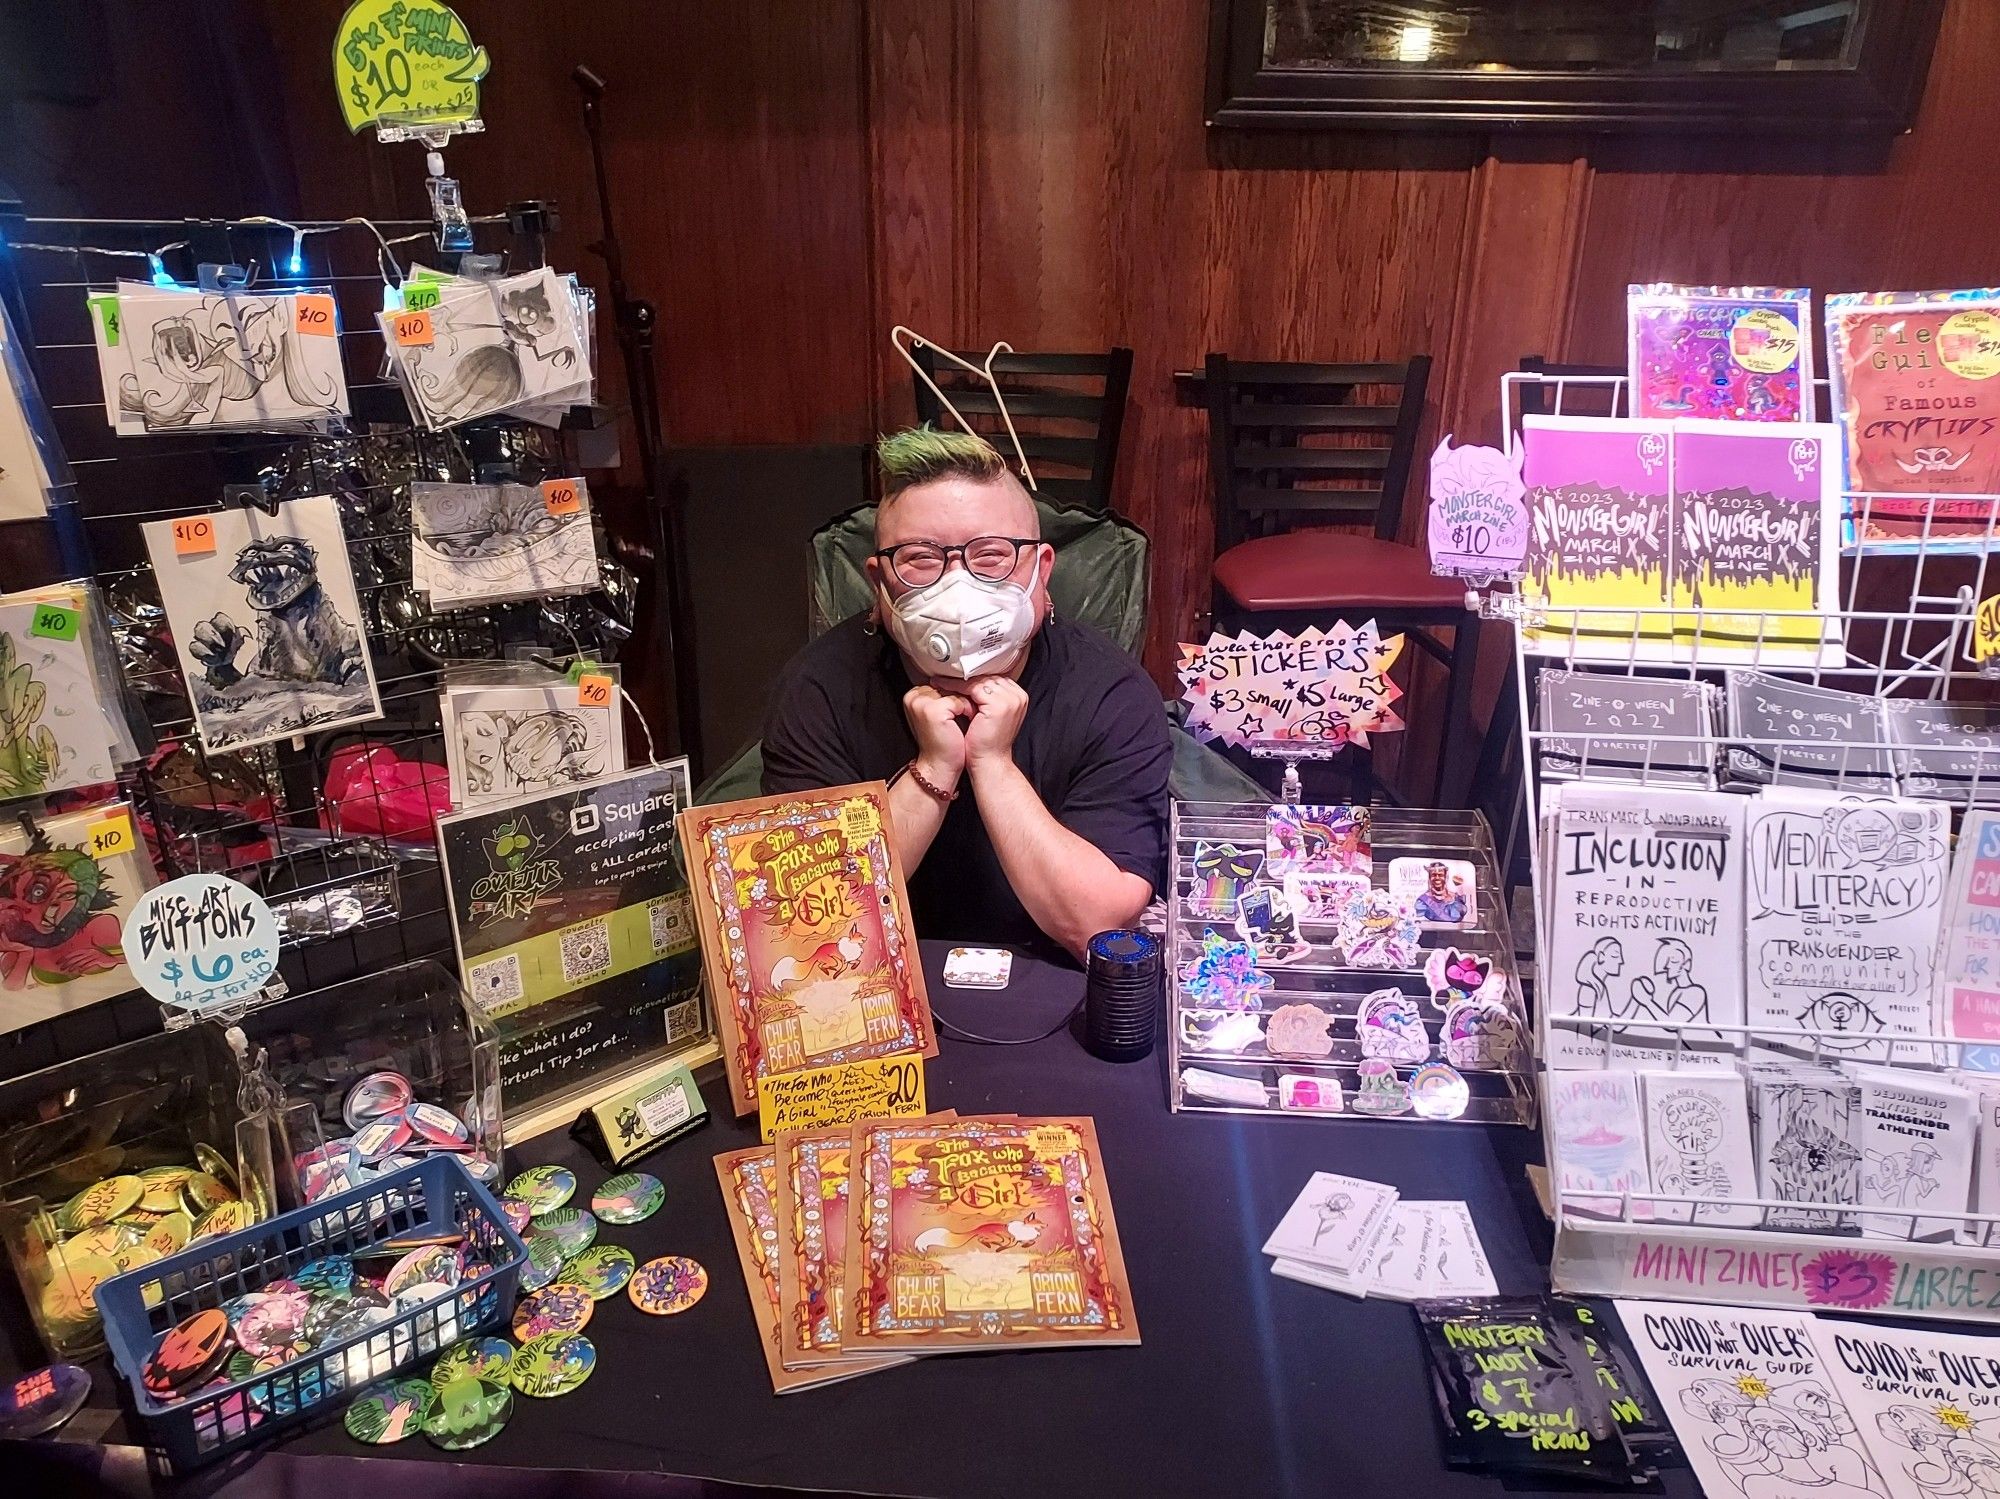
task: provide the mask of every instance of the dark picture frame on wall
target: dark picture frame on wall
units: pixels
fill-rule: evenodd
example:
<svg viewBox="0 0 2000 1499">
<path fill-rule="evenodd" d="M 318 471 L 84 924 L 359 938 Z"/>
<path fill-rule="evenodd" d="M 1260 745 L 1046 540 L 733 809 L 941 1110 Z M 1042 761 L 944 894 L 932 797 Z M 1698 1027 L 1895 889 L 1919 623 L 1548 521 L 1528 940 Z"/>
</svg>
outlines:
<svg viewBox="0 0 2000 1499">
<path fill-rule="evenodd" d="M 1219 128 L 1553 130 L 1634 133 L 1749 132 L 1884 137 L 1909 130 L 1923 91 L 1946 0 L 1212 0 L 1206 123 Z"/>
</svg>

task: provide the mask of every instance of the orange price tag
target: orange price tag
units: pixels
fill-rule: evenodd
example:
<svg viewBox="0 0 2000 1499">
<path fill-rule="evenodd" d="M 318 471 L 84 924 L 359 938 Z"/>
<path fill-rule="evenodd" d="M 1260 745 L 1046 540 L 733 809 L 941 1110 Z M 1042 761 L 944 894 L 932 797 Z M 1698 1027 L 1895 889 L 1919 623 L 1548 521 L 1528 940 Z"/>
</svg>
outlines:
<svg viewBox="0 0 2000 1499">
<path fill-rule="evenodd" d="M 213 520 L 206 515 L 174 519 L 171 529 L 177 555 L 205 554 L 218 550 Z"/>
<path fill-rule="evenodd" d="M 572 479 L 550 479 L 542 481 L 540 488 L 547 511 L 552 516 L 563 516 L 579 513 L 582 504 L 579 481 Z"/>
<path fill-rule="evenodd" d="M 591 708 L 606 708 L 610 706 L 615 686 L 610 676 L 601 674 L 586 674 L 578 679 L 578 702 L 580 707 Z"/>
<path fill-rule="evenodd" d="M 399 346 L 429 347 L 434 343 L 434 331 L 431 313 L 427 310 L 402 312 L 392 315 L 390 322 L 392 335 Z"/>
<path fill-rule="evenodd" d="M 295 299 L 295 330 L 299 335 L 333 337 L 335 333 L 335 309 L 333 297 L 323 294 L 300 294 Z"/>
</svg>

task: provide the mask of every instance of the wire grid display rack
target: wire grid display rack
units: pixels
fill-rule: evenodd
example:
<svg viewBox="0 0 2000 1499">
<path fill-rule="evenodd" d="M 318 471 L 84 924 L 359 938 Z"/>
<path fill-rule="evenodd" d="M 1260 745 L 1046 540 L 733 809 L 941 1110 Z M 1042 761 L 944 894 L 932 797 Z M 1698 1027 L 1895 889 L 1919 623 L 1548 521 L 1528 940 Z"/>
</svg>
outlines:
<svg viewBox="0 0 2000 1499">
<path fill-rule="evenodd" d="M 0 218 L 0 294 L 6 294 L 71 475 L 52 495 L 48 521 L 12 525 L 0 580 L 9 589 L 65 578 L 94 578 L 106 607 L 123 677 L 155 739 L 148 755 L 120 775 L 160 879 L 198 871 L 225 873 L 258 889 L 277 910 L 283 935 L 280 974 L 291 991 L 312 990 L 431 955 L 451 966 L 452 945 L 430 818 L 446 801 L 437 705 L 440 673 L 460 661 L 615 657 L 629 627 L 629 581 L 606 559 L 607 593 L 432 613 L 410 588 L 409 480 L 538 479 L 576 472 L 561 432 L 499 417 L 436 433 L 413 428 L 399 388 L 386 378 L 377 321 L 393 257 L 453 266 L 434 252 L 429 221 L 262 223 Z M 140 523 L 246 503 L 330 493 L 339 504 L 381 700 L 381 719 L 264 747 L 209 754 L 200 743 L 140 531 Z M 86 297 L 161 269 L 192 286 L 198 263 L 233 264 L 252 271 L 251 290 L 330 290 L 336 298 L 352 414 L 343 436 L 186 431 L 119 437 L 107 423 Z M 0 1038 L 0 1070 L 15 1074 L 158 1027 L 158 1005 L 137 993 Z M 540 218 L 475 218 L 476 249 L 520 270 L 545 264 Z M 360 772 L 335 796 L 328 777 L 348 758 L 383 750 L 435 785 L 385 792 L 381 778 Z"/>
<path fill-rule="evenodd" d="M 1406 856 L 1458 859 L 1475 866 L 1477 924 L 1465 928 L 1424 930 L 1419 966 L 1408 970 L 1352 967 L 1331 961 L 1326 932 L 1302 921 L 1302 936 L 1319 939 L 1312 959 L 1266 969 L 1277 983 L 1260 996 L 1256 1012 L 1266 1016 L 1285 1005 L 1312 1004 L 1332 1017 L 1333 1052 L 1322 1060 L 1272 1055 L 1261 1041 L 1236 1048 L 1205 1047 L 1196 1037 L 1201 1029 L 1234 1013 L 1196 1005 L 1178 975 L 1200 955 L 1207 930 L 1235 939 L 1231 914 L 1198 911 L 1196 849 L 1200 843 L 1228 842 L 1242 848 L 1264 848 L 1266 804 L 1174 802 L 1171 821 L 1172 888 L 1168 900 L 1168 1039 L 1170 1104 L 1175 1111 L 1278 1112 L 1323 1119 L 1384 1118 L 1423 1122 L 1533 1124 L 1535 1099 L 1511 935 L 1490 830 L 1478 812 L 1377 807 L 1372 810 L 1373 885 L 1385 886 L 1388 860 Z M 1371 993 L 1392 988 L 1411 998 L 1429 1036 L 1440 1036 L 1444 1012 L 1434 1001 L 1421 962 L 1445 945 L 1490 960 L 1521 1040 L 1512 1065 L 1462 1069 L 1468 1092 L 1466 1109 L 1455 1121 L 1425 1121 L 1413 1112 L 1391 1115 L 1354 1111 L 1363 1052 L 1356 1028 L 1359 1004 Z M 1344 1102 L 1338 1112 L 1285 1107 L 1281 1076 L 1309 1078 L 1336 1085 Z M 1189 1070 L 1226 1080 L 1221 1088 L 1189 1085 Z M 1415 1063 L 1398 1062 L 1397 1076 L 1407 1082 Z M 1427 1060 L 1443 1056 L 1442 1041 L 1430 1048 Z"/>
<path fill-rule="evenodd" d="M 1548 606 L 1514 585 L 1498 584 L 1479 600 L 1484 613 L 1514 622 L 1523 797 L 1538 933 L 1538 1030 L 1544 1057 L 1554 1029 L 1584 1033 L 1603 1046 L 1607 1066 L 1619 1036 L 1640 1034 L 1666 1068 L 1702 1040 L 1742 1054 L 1761 1042 L 1813 1064 L 1840 1059 L 1843 1033 L 1834 1029 L 1549 1014 L 1566 976 L 1550 970 L 1551 874 L 1540 814 L 1550 785 L 1588 779 L 1686 789 L 1689 763 L 1708 766 L 1707 787 L 1730 759 L 1762 768 L 1756 779 L 1842 791 L 1921 796 L 1965 806 L 2000 805 L 2000 750 L 1976 742 L 1953 746 L 1955 775 L 1946 783 L 1911 776 L 1914 762 L 1866 712 L 1850 733 L 1819 720 L 1771 715 L 1772 734 L 1744 732 L 1721 711 L 1730 672 L 1755 671 L 1769 679 L 1859 694 L 1878 709 L 1893 699 L 1981 707 L 1995 701 L 1995 683 L 1968 655 L 1978 602 L 2000 584 L 1988 565 L 2000 520 L 2000 496 L 1844 493 L 1838 595 L 1833 611 L 1765 611 L 1746 629 L 1742 614 L 1700 607 Z M 1862 1236 L 1862 1216 L 1883 1220 L 1884 1208 L 1813 1203 L 1836 1227 L 1816 1233 L 1671 1222 L 1697 1203 L 1753 1219 L 1796 1204 L 1760 1197 L 1691 1197 L 1668 1192 L 1590 1194 L 1589 1215 L 1561 1191 L 1556 1134 L 1544 1124 L 1556 1220 L 1552 1281 L 1568 1292 L 2000 1321 L 2000 1213 L 1924 1211 L 1925 1223 L 1947 1220 L 1960 1243 Z M 1716 720 L 1680 733 L 1658 729 L 1648 714 L 1625 714 L 1598 736 L 1540 722 L 1538 676 L 1550 668 L 1593 675 L 1628 703 L 1645 683 L 1706 683 Z M 1508 454 L 1520 445 L 1522 415 L 1621 417 L 1630 413 L 1625 376 L 1521 372 L 1502 376 L 1502 413 Z M 1896 1065 L 1935 1076 L 1959 1055 L 1949 1034 L 1897 1032 Z M 1825 618 L 1844 634 L 1844 651 L 1806 666 L 1778 646 Z M 1641 636 L 1677 639 L 1673 661 L 1649 660 Z M 1828 383 L 1815 389 L 1819 419 L 1831 419 Z"/>
</svg>

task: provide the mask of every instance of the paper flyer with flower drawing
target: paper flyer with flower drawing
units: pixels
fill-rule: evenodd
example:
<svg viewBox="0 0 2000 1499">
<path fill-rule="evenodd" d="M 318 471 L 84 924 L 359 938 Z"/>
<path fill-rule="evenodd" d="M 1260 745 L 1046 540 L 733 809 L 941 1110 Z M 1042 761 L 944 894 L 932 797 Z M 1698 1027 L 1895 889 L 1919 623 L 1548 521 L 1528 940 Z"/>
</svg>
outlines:
<svg viewBox="0 0 2000 1499">
<path fill-rule="evenodd" d="M 937 1055 L 925 983 L 909 920 L 906 886 L 888 837 L 887 787 L 880 781 L 694 808 L 679 818 L 710 985 L 723 1033 L 725 1065 L 737 1114 L 755 1112 L 761 1076 L 901 1053 Z"/>
</svg>

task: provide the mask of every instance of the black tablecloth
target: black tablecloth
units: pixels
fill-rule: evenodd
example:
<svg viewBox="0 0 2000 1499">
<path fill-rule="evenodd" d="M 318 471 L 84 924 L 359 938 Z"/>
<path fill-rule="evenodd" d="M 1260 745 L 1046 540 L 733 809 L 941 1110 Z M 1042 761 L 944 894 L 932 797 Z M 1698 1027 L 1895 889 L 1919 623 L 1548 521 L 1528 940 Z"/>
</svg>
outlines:
<svg viewBox="0 0 2000 1499">
<path fill-rule="evenodd" d="M 641 1314 L 621 1295 L 600 1304 L 587 1332 L 599 1355 L 595 1375 L 576 1393 L 550 1402 L 519 1398 L 511 1425 L 489 1444 L 464 1454 L 441 1453 L 420 1439 L 377 1451 L 391 1458 L 519 1467 L 646 1471 L 778 1486 L 891 1495 L 986 1496 L 1434 1494 L 1499 1494 L 1495 1479 L 1446 1470 L 1413 1315 L 1398 1302 L 1357 1300 L 1274 1277 L 1259 1246 L 1314 1170 L 1337 1170 L 1396 1184 L 1407 1198 L 1467 1200 L 1504 1293 L 1544 1290 L 1550 1232 L 1522 1173 L 1539 1148 L 1522 1128 L 1169 1113 L 1162 1055 L 1123 1066 L 1092 1059 L 1066 1029 L 1028 1046 L 994 1046 L 953 1039 L 952 1025 L 988 1036 L 1035 1036 L 1058 1023 L 1082 993 L 1080 973 L 1017 957 L 1010 987 L 994 992 L 945 988 L 938 977 L 942 945 L 925 944 L 934 1010 L 947 1029 L 927 1085 L 932 1109 L 1095 1117 L 1144 1344 L 1140 1347 L 938 1357 L 826 1387 L 773 1397 L 711 1162 L 716 1153 L 756 1143 L 756 1120 L 734 1121 L 718 1081 L 705 1089 L 715 1120 L 638 1165 L 667 1184 L 667 1205 L 649 1222 L 602 1232 L 637 1255 L 691 1254 L 711 1272 L 708 1295 L 688 1313 L 661 1319 Z M 578 1172 L 580 1201 L 608 1173 L 561 1134 L 510 1151 L 509 1168 L 554 1161 Z M 336 1421 L 278 1444 L 285 1454 L 362 1454 Z M 1669 1493 L 1696 1493 L 1686 1473 L 1667 1475 Z M 396 1499 L 419 1499 L 399 1466 Z"/>
</svg>

